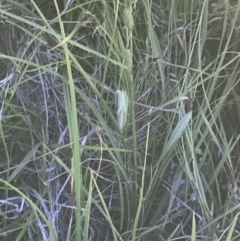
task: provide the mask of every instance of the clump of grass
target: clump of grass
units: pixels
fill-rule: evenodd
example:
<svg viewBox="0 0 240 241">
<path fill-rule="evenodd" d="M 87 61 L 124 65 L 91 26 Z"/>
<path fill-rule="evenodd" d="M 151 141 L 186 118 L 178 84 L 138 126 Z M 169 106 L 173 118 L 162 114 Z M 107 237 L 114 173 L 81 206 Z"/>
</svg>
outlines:
<svg viewBox="0 0 240 241">
<path fill-rule="evenodd" d="M 2 240 L 132 240 L 238 240 L 239 225 L 238 221 L 239 207 L 238 158 L 239 154 L 238 99 L 238 74 L 239 62 L 238 29 L 239 1 L 150 1 L 146 0 L 130 1 L 97 1 L 84 3 L 67 1 L 26 1 L 18 2 L 7 0 L 0 5 L 2 47 L 0 47 L 1 76 L 0 143 L 0 180 L 1 184 L 0 213 L 0 233 Z M 124 93 L 125 102 L 117 105 L 116 99 L 119 94 Z"/>
</svg>

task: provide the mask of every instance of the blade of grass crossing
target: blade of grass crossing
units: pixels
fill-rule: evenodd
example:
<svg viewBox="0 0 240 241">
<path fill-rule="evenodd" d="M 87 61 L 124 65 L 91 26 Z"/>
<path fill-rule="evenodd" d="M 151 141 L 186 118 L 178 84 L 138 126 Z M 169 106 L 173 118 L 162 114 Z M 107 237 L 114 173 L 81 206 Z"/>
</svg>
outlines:
<svg viewBox="0 0 240 241">
<path fill-rule="evenodd" d="M 193 211 L 192 222 L 192 230 L 191 237 L 191 241 L 196 241 L 196 223 L 195 214 Z"/>
<path fill-rule="evenodd" d="M 161 77 L 162 90 L 161 93 L 162 96 L 160 102 L 161 104 L 164 103 L 165 97 L 165 75 L 163 67 L 162 56 L 162 52 L 157 35 L 154 30 L 153 26 L 152 25 L 151 10 L 152 6 L 151 5 L 151 1 L 145 0 L 143 1 L 145 6 L 147 18 L 148 31 L 148 35 L 150 38 L 150 40 L 152 48 L 152 52 L 153 58 L 159 58 L 157 61 L 158 70 Z"/>
<path fill-rule="evenodd" d="M 162 88 L 161 95 L 161 102 L 159 103 L 164 103 L 166 97 L 165 94 L 166 92 L 165 87 L 165 75 L 162 61 L 161 61 L 163 58 L 162 52 L 157 35 L 154 30 L 154 29 L 149 30 L 152 32 L 152 46 L 153 56 L 154 58 L 158 58 L 157 63 L 157 64 L 161 79 L 161 84 Z"/>
<path fill-rule="evenodd" d="M 149 135 L 150 123 L 148 123 L 147 136 L 146 142 L 146 146 L 144 162 L 142 178 L 142 181 L 140 189 L 140 195 L 139 200 L 138 207 L 134 222 L 132 233 L 132 241 L 134 241 L 136 240 L 136 236 L 139 222 L 140 213 L 143 205 L 144 199 L 144 191 L 145 175 L 146 167 L 147 153 L 148 147 Z"/>
<path fill-rule="evenodd" d="M 44 26 L 38 24 L 25 18 L 21 17 L 18 15 L 13 14 L 8 11 L 3 11 L 5 10 L 0 8 L 0 14 L 2 14 L 9 17 L 26 24 L 35 28 L 43 31 L 44 32 L 54 36 L 55 37 L 56 37 L 59 42 L 61 41 L 63 36 L 51 28 L 49 29 Z M 69 42 L 71 44 L 85 51 L 105 60 L 111 63 L 124 69 L 127 69 L 127 66 L 118 61 L 115 60 L 109 57 L 106 57 L 105 55 L 98 52 L 93 49 L 86 46 L 75 41 L 70 39 Z M 37 65 L 35 66 L 39 68 L 39 65 Z M 8 22 L 8 20 L 5 21 Z M 13 58 L 12 55 L 11 58 Z"/>
<path fill-rule="evenodd" d="M 103 206 L 103 210 L 102 211 L 108 222 L 111 228 L 113 236 L 113 241 L 118 241 L 117 235 L 119 238 L 120 236 L 115 227 L 112 221 L 111 216 L 109 212 L 103 197 L 101 192 L 97 184 L 96 179 L 93 175 L 94 174 L 91 170 L 92 181 L 93 179 L 94 185 L 96 188 L 99 196 L 101 200 Z"/>
<path fill-rule="evenodd" d="M 7 181 L 9 178 L 9 173 L 11 162 L 9 152 L 5 138 L 3 127 L 2 125 L 2 121 L 0 119 L 0 134 L 3 144 L 6 155 L 7 161 Z M 7 188 L 6 191 L 8 190 Z"/>
<path fill-rule="evenodd" d="M 84 236 L 83 240 L 85 241 L 89 241 L 89 237 L 90 223 L 91 206 L 93 194 L 92 192 L 93 190 L 93 179 L 91 174 L 90 179 L 90 181 L 88 191 L 88 197 L 84 213 L 83 212 L 84 220 Z"/>
<path fill-rule="evenodd" d="M 76 207 L 76 235 L 75 240 L 80 241 L 82 240 L 81 226 L 82 222 L 82 218 L 81 209 L 83 206 L 83 196 L 81 192 L 82 188 L 81 187 L 82 181 L 81 158 L 80 151 L 79 136 L 78 119 L 77 114 L 77 110 L 75 90 L 73 78 L 72 74 L 71 63 L 69 54 L 69 50 L 67 46 L 67 42 L 62 44 L 65 56 L 66 66 L 66 72 L 64 74 L 68 81 L 68 86 L 63 84 L 65 93 L 70 92 L 70 98 L 65 99 L 68 103 L 70 109 L 67 110 L 68 116 L 68 125 L 72 127 L 70 130 L 72 131 L 72 135 L 69 136 L 72 138 L 73 146 L 73 155 L 71 161 L 72 175 L 73 173 L 72 179 L 72 183 L 74 183 L 74 188 Z M 57 0 L 54 0 L 55 6 L 57 11 L 62 37 L 64 40 L 66 37 L 64 27 L 58 6 Z"/>
<path fill-rule="evenodd" d="M 31 149 L 28 153 L 23 159 L 20 164 L 16 167 L 9 177 L 8 179 L 7 177 L 8 182 L 12 182 L 17 176 L 24 168 L 32 159 L 34 157 L 35 153 L 38 148 L 40 144 L 37 145 Z"/>
<path fill-rule="evenodd" d="M 39 208 L 37 205 L 38 205 L 38 200 L 37 203 L 35 203 L 27 196 L 17 188 L 16 187 L 12 185 L 8 182 L 0 178 L 0 183 L 2 183 L 10 189 L 14 191 L 24 198 L 30 205 L 31 207 L 38 216 L 39 213 L 39 215 L 46 224 L 49 229 L 50 235 L 53 239 L 54 241 L 58 241 L 58 239 L 53 225 L 43 213 Z"/>
<path fill-rule="evenodd" d="M 226 241 L 230 241 L 234 240 L 233 233 L 235 229 L 238 219 L 238 217 L 240 213 L 238 213 L 235 217 L 232 223 L 226 239 Z"/>
<path fill-rule="evenodd" d="M 175 144 L 180 138 L 187 127 L 190 121 L 192 116 L 192 112 L 191 111 L 188 113 L 181 119 L 180 120 L 174 129 L 168 141 L 165 145 L 163 151 L 161 155 L 163 157 L 170 151 Z"/>
</svg>

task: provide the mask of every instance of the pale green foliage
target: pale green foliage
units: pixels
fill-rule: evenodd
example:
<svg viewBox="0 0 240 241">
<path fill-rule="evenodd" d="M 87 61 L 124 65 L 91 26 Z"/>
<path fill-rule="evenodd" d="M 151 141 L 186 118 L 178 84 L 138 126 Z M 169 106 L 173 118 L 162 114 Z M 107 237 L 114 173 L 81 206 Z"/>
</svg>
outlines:
<svg viewBox="0 0 240 241">
<path fill-rule="evenodd" d="M 0 3 L 0 88 L 0 240 L 89 241 L 110 241 L 189 240 L 194 241 L 227 240 L 239 240 L 240 225 L 239 220 L 239 154 L 240 124 L 239 79 L 239 23 L 240 1 L 196 0 L 165 0 L 59 1 L 55 0 L 29 1 L 5 0 Z M 15 216 L 8 218 L 14 212 Z"/>
</svg>

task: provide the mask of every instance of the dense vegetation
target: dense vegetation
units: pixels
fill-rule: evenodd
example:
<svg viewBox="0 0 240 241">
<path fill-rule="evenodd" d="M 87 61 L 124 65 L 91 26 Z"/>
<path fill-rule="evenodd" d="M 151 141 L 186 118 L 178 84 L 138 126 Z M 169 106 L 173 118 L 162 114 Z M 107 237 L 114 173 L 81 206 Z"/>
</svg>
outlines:
<svg viewBox="0 0 240 241">
<path fill-rule="evenodd" d="M 0 184 L 0 240 L 33 241 L 115 241 L 184 240 L 199 241 L 222 240 L 239 240 L 240 224 L 238 218 L 240 207 L 239 170 L 240 94 L 239 73 L 240 29 L 240 0 L 27 0 L 0 0 Z"/>
</svg>

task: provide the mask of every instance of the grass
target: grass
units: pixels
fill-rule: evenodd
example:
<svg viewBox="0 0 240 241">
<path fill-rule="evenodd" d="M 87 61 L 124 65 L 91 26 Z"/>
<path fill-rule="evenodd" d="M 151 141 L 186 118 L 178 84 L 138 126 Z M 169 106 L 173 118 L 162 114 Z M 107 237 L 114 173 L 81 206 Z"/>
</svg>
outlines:
<svg viewBox="0 0 240 241">
<path fill-rule="evenodd" d="M 239 108 L 239 21 L 240 1 L 194 0 L 175 1 L 159 0 L 68 1 L 53 0 L 45 1 L 29 0 L 18 1 L 6 0 L 0 2 L 0 108 L 0 235 L 2 240 L 105 241 L 189 240 L 193 241 L 228 240 L 238 240 L 240 228 L 238 219 L 240 207 L 239 200 Z"/>
</svg>

